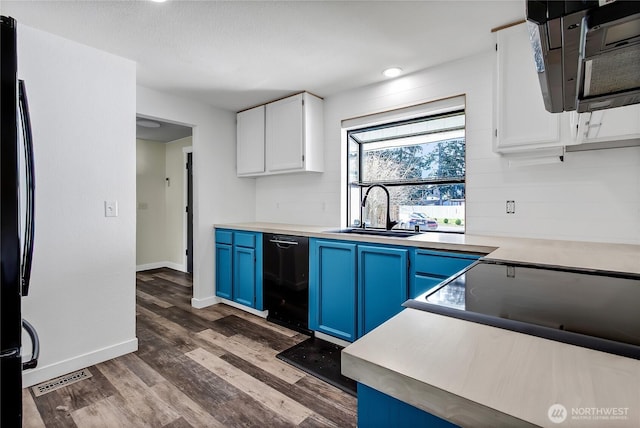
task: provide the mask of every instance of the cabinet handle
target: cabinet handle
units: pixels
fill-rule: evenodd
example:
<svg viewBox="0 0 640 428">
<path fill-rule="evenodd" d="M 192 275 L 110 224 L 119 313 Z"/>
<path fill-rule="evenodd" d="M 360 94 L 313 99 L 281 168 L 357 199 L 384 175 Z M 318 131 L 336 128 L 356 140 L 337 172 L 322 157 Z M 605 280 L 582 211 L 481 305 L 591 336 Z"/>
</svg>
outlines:
<svg viewBox="0 0 640 428">
<path fill-rule="evenodd" d="M 297 245 L 298 245 L 298 242 L 292 241 L 286 241 L 274 239 L 273 239 L 268 242 L 270 242 L 278 244 Z"/>
</svg>

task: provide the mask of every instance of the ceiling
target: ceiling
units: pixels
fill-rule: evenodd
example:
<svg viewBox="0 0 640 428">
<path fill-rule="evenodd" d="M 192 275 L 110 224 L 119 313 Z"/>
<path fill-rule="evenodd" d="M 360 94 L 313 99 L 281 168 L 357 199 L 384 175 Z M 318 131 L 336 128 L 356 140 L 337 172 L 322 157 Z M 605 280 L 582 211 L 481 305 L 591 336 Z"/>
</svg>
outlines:
<svg viewBox="0 0 640 428">
<path fill-rule="evenodd" d="M 1 1 L 0 8 L 2 14 L 13 16 L 21 23 L 136 61 L 138 84 L 176 95 L 198 100 L 219 108 L 237 111 L 306 89 L 323 97 L 384 80 L 381 71 L 389 66 L 400 66 L 408 73 L 490 49 L 494 41 L 490 29 L 524 18 L 524 0 L 482 1 L 190 1 L 170 0 L 164 3 L 145 1 Z"/>
<path fill-rule="evenodd" d="M 185 126 L 161 121 L 155 119 L 151 120 L 137 116 L 136 131 L 136 138 L 140 139 L 165 143 L 170 142 L 187 137 L 192 136 L 192 128 Z M 157 127 L 149 127 L 148 123 L 154 123 L 158 125 Z M 148 126 L 141 126 L 145 124 Z"/>
</svg>

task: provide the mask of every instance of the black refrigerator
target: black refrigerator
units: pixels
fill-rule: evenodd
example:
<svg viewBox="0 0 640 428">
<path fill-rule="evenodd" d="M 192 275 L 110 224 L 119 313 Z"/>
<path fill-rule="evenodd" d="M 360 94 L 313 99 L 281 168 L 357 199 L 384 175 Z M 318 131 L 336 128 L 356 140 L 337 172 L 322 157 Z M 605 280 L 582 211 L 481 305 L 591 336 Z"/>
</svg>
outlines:
<svg viewBox="0 0 640 428">
<path fill-rule="evenodd" d="M 0 53 L 1 82 L 0 89 L 0 252 L 1 259 L 0 278 L 0 427 L 20 427 L 22 423 L 22 370 L 36 367 L 39 351 L 39 341 L 34 328 L 21 316 L 21 299 L 28 294 L 33 250 L 34 222 L 34 198 L 35 194 L 32 139 L 25 84 L 17 78 L 17 51 L 16 22 L 13 18 L 1 16 Z M 24 328 L 29 335 L 32 343 L 31 360 L 22 362 L 22 332 Z"/>
</svg>

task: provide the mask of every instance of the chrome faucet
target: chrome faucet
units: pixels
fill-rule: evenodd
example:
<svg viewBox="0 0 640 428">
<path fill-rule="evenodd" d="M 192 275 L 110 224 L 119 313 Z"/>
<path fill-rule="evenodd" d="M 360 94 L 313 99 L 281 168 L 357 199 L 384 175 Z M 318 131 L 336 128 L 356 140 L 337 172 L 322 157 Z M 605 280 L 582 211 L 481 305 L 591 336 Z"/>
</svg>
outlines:
<svg viewBox="0 0 640 428">
<path fill-rule="evenodd" d="M 379 187 L 385 191 L 387 200 L 386 225 L 386 230 L 391 230 L 397 223 L 397 221 L 390 221 L 390 195 L 388 190 L 385 185 L 379 184 L 372 184 L 367 190 L 361 204 L 362 207 L 365 207 L 367 198 L 370 191 L 375 187 Z M 366 222 L 362 221 L 362 227 L 365 228 L 365 223 Z"/>
</svg>

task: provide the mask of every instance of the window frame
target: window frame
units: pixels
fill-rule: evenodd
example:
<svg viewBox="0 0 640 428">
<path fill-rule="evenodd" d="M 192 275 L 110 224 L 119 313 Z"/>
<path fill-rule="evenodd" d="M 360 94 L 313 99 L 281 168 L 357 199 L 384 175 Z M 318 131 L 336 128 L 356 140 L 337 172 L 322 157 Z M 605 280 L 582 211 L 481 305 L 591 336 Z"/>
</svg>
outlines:
<svg viewBox="0 0 640 428">
<path fill-rule="evenodd" d="M 346 206 L 346 213 L 347 227 L 352 227 L 351 220 L 351 207 L 353 202 L 352 191 L 354 187 L 358 187 L 359 207 L 359 218 L 362 223 L 363 209 L 361 202 L 364 195 L 363 191 L 375 184 L 381 184 L 388 188 L 401 186 L 444 185 L 463 184 L 465 188 L 465 207 L 466 205 L 466 152 L 466 144 L 467 140 L 466 131 L 466 104 L 451 110 L 431 114 L 427 111 L 420 115 L 402 119 L 397 118 L 391 121 L 367 125 L 365 124 L 345 130 L 346 134 Z M 440 133 L 455 130 L 464 130 L 464 177 L 439 177 L 423 178 L 399 181 L 400 180 L 388 181 L 361 181 L 364 161 L 363 151 L 368 143 L 383 141 L 392 138 L 382 138 L 378 140 L 362 142 L 352 136 L 353 133 L 360 132 L 364 130 L 371 131 L 420 122 L 426 119 L 430 120 L 460 115 L 465 115 L 465 123 L 462 127 L 446 128 L 431 132 L 418 133 L 411 135 L 409 134 L 403 137 L 426 135 Z M 358 146 L 358 181 L 353 183 L 350 179 L 350 167 L 349 156 L 351 152 L 350 147 L 352 139 Z M 438 231 L 442 233 L 466 233 L 466 209 L 464 217 L 465 228 L 461 231 Z"/>
</svg>

